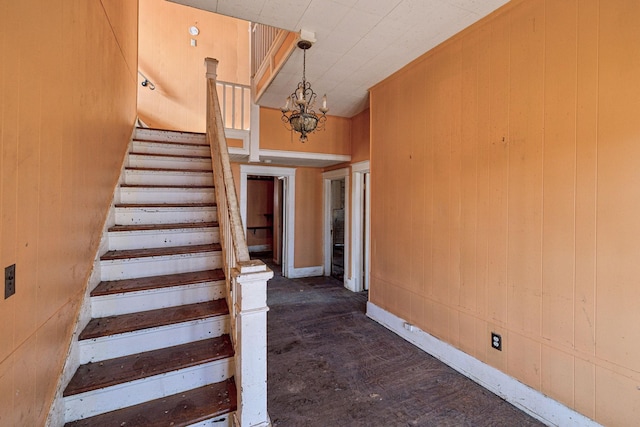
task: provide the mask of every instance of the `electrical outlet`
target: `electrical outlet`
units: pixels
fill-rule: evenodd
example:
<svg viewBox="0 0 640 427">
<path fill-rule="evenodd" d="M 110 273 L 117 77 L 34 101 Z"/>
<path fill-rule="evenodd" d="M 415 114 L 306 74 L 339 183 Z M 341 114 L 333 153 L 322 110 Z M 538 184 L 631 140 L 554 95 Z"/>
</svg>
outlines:
<svg viewBox="0 0 640 427">
<path fill-rule="evenodd" d="M 502 339 L 500 335 L 493 332 L 491 334 L 491 346 L 495 349 L 499 351 L 502 351 Z"/>
<path fill-rule="evenodd" d="M 5 300 L 14 294 L 15 294 L 15 264 L 12 265 L 5 268 Z"/>
</svg>

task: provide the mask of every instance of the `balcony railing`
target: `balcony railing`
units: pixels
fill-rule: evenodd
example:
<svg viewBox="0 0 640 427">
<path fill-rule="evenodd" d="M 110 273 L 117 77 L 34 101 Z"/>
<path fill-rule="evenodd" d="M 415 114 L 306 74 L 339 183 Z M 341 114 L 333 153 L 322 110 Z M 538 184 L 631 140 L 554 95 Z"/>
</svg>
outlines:
<svg viewBox="0 0 640 427">
<path fill-rule="evenodd" d="M 216 81 L 216 85 L 218 97 L 220 103 L 221 113 L 225 128 L 229 129 L 242 130 L 246 131 L 250 129 L 251 93 L 251 86 L 221 81 Z"/>
</svg>

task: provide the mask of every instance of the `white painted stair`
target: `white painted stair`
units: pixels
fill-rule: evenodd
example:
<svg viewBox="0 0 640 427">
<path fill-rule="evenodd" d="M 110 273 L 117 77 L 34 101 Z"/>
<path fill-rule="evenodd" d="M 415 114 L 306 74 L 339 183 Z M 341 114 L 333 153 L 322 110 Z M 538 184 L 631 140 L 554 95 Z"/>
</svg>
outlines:
<svg viewBox="0 0 640 427">
<path fill-rule="evenodd" d="M 100 257 L 100 283 L 91 293 L 91 319 L 78 338 L 80 366 L 64 391 L 65 421 L 68 426 L 184 425 L 203 426 L 231 426 L 232 415 L 236 408 L 236 391 L 233 379 L 234 354 L 229 335 L 228 308 L 224 298 L 225 289 L 209 148 L 202 134 L 137 129 L 114 207 L 115 225 L 109 228 L 104 246 L 109 250 Z"/>
</svg>

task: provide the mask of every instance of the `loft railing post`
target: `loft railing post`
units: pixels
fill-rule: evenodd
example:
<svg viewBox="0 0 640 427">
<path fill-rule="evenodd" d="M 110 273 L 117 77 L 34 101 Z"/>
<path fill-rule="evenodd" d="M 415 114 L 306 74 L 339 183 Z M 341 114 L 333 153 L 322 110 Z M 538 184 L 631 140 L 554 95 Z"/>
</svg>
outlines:
<svg viewBox="0 0 640 427">
<path fill-rule="evenodd" d="M 238 393 L 238 407 L 234 418 L 236 426 L 245 427 L 266 427 L 271 425 L 267 411 L 266 314 L 268 310 L 266 302 L 266 283 L 274 275 L 261 260 L 250 260 L 243 228 L 235 186 L 233 180 L 221 111 L 216 86 L 217 68 L 218 60 L 206 58 L 205 63 L 207 70 L 207 138 L 211 151 L 219 226 L 227 293 L 226 297 L 230 310 L 232 338 L 235 348 L 235 376 Z"/>
</svg>

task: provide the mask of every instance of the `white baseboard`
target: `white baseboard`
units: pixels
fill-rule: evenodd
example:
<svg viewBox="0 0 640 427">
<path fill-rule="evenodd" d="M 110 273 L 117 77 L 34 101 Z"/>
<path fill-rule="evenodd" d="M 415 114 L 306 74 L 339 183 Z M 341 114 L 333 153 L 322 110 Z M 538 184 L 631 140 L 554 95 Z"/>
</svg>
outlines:
<svg viewBox="0 0 640 427">
<path fill-rule="evenodd" d="M 356 292 L 356 288 L 357 284 L 355 279 L 354 278 L 348 279 L 350 278 L 345 278 L 344 283 L 345 288 L 353 292 Z"/>
<path fill-rule="evenodd" d="M 601 425 L 596 422 L 536 390 L 522 383 L 501 371 L 473 357 L 408 323 L 402 319 L 370 302 L 367 302 L 367 316 L 384 326 L 406 340 L 507 401 L 542 422 L 549 426 L 597 427 Z"/>
<path fill-rule="evenodd" d="M 324 270 L 323 266 L 314 266 L 316 267 L 294 268 L 289 270 L 288 278 L 299 278 L 310 277 L 323 276 Z"/>
</svg>

